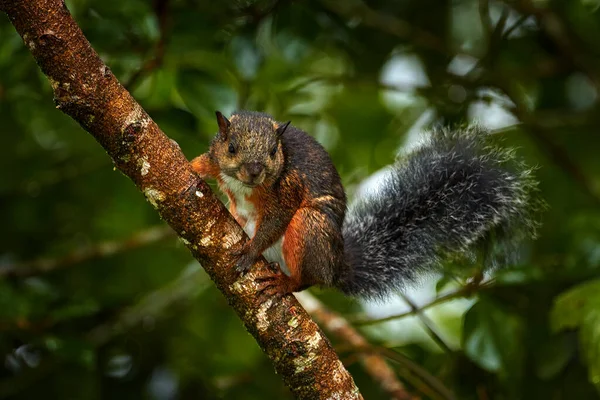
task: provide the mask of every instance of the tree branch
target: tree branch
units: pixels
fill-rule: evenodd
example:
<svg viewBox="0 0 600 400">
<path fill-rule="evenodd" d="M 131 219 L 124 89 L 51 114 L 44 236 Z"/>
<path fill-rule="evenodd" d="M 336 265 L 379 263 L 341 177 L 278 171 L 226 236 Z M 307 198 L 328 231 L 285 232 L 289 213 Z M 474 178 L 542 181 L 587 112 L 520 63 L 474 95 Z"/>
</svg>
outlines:
<svg viewBox="0 0 600 400">
<path fill-rule="evenodd" d="M 229 252 L 242 246 L 247 237 L 206 183 L 195 174 L 177 144 L 166 136 L 148 115 L 123 87 L 93 49 L 71 16 L 63 0 L 0 0 L 0 9 L 6 13 L 53 87 L 56 106 L 74 119 L 100 143 L 111 157 L 116 167 L 131 179 L 165 220 L 178 234 L 226 297 L 248 330 L 252 334 L 296 397 L 306 399 L 334 398 L 355 399 L 362 398 L 350 375 L 345 369 L 327 339 L 291 294 L 276 302 L 270 299 L 262 303 L 257 300 L 255 278 L 268 271 L 264 258 L 258 261 L 251 272 L 241 278 L 231 267 L 234 260 Z"/>
<path fill-rule="evenodd" d="M 95 244 L 88 247 L 80 248 L 57 258 L 42 258 L 18 263 L 0 264 L 0 277 L 27 277 L 50 272 L 61 269 L 92 259 L 112 256 L 117 253 L 143 246 L 174 236 L 173 230 L 165 226 L 156 226 L 145 230 L 137 232 L 125 240 L 119 241 L 108 241 Z"/>
<path fill-rule="evenodd" d="M 400 294 L 401 298 L 407 303 L 415 315 L 418 317 L 427 333 L 438 346 L 445 352 L 449 354 L 454 352 L 442 338 L 436 330 L 435 325 L 431 319 L 425 315 L 423 311 L 418 307 L 416 303 L 405 294 Z"/>
<path fill-rule="evenodd" d="M 318 299 L 307 292 L 295 294 L 301 303 L 313 318 L 317 321 L 329 332 L 351 346 L 360 348 L 369 346 L 368 342 L 355 328 L 350 325 L 346 319 L 325 307 Z M 392 399 L 403 400 L 419 400 L 419 397 L 411 395 L 397 378 L 394 372 L 379 354 L 371 353 L 360 353 L 360 360 L 365 370 L 369 374 L 378 382 L 381 387 Z"/>
<path fill-rule="evenodd" d="M 425 369 L 401 353 L 385 347 L 379 346 L 369 346 L 365 347 L 350 347 L 343 350 L 355 353 L 380 354 L 388 359 L 397 363 L 409 373 L 403 374 L 404 378 L 411 381 L 412 385 L 419 389 L 424 395 L 433 400 L 441 399 L 442 400 L 456 400 L 455 395 L 445 386 L 441 380 L 431 374 Z"/>
</svg>

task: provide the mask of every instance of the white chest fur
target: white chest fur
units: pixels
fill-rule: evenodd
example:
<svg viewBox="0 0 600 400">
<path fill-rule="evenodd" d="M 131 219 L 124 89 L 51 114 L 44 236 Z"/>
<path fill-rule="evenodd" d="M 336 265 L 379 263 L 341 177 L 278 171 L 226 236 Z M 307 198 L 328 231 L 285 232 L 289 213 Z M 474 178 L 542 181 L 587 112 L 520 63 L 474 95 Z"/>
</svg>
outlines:
<svg viewBox="0 0 600 400">
<path fill-rule="evenodd" d="M 247 221 L 244 227 L 244 231 L 252 238 L 255 234 L 257 216 L 257 212 L 254 206 L 248 199 L 252 192 L 252 188 L 246 186 L 236 179 L 221 173 L 221 177 L 224 186 L 233 196 L 235 201 L 237 214 L 242 217 Z M 269 262 L 278 262 L 283 269 L 286 269 L 282 254 L 282 246 L 283 236 L 272 246 L 264 251 L 263 255 Z"/>
<path fill-rule="evenodd" d="M 252 222 L 251 232 L 248 231 L 246 227 L 244 227 L 248 235 L 252 237 L 254 234 L 254 227 L 257 216 L 255 208 L 251 202 L 248 199 L 252 192 L 252 188 L 245 186 L 239 181 L 231 177 L 221 173 L 221 178 L 225 189 L 233 195 L 236 206 L 236 213 L 248 221 L 247 226 Z"/>
</svg>

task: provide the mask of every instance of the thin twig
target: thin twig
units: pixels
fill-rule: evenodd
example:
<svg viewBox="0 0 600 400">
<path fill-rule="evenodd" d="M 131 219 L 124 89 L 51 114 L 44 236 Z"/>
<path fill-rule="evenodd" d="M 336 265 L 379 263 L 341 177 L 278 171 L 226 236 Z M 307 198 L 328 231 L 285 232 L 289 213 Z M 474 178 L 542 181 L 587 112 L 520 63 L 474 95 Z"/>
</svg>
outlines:
<svg viewBox="0 0 600 400">
<path fill-rule="evenodd" d="M 257 24 L 264 20 L 267 17 L 273 14 L 284 2 L 284 0 L 273 0 L 271 4 L 262 11 L 258 6 L 259 3 L 255 3 L 250 5 L 244 9 L 245 13 L 251 16 L 253 24 Z"/>
<path fill-rule="evenodd" d="M 357 347 L 337 346 L 339 352 L 365 353 L 372 354 L 379 354 L 398 364 L 410 372 L 410 374 L 417 378 L 412 380 L 411 383 L 427 396 L 433 399 L 455 400 L 456 398 L 450 389 L 447 388 L 441 380 L 434 376 L 425 369 L 399 352 L 382 346 L 369 345 L 365 347 Z M 417 380 L 425 385 L 418 385 Z M 408 375 L 403 375 L 408 380 Z"/>
<path fill-rule="evenodd" d="M 349 19 L 355 18 L 361 21 L 364 25 L 376 28 L 380 30 L 401 38 L 412 40 L 416 45 L 435 50 L 444 54 L 448 53 L 447 47 L 442 39 L 427 31 L 411 24 L 407 21 L 388 14 L 381 13 L 372 9 L 362 1 L 358 0 L 345 1 L 323 0 L 322 3 L 330 10 Z"/>
<path fill-rule="evenodd" d="M 130 92 L 143 77 L 162 65 L 166 49 L 168 22 L 169 17 L 168 10 L 168 6 L 169 0 L 153 0 L 153 7 L 155 15 L 158 21 L 159 31 L 159 38 L 154 48 L 153 56 L 149 59 L 136 71 L 132 75 L 124 84 L 124 85 Z"/>
<path fill-rule="evenodd" d="M 506 36 L 505 34 L 506 24 L 508 20 L 509 14 L 509 7 L 503 7 L 500 17 L 497 22 L 495 27 L 491 33 L 490 40 L 491 46 L 498 45 L 502 45 L 503 40 Z"/>
<path fill-rule="evenodd" d="M 483 35 L 486 36 L 491 35 L 492 31 L 492 23 L 490 15 L 489 0 L 479 0 L 479 10 L 481 23 L 483 31 Z"/>
<path fill-rule="evenodd" d="M 600 92 L 600 77 L 595 66 L 591 65 L 581 53 L 577 46 L 573 32 L 569 30 L 568 24 L 564 22 L 560 15 L 549 7 L 538 7 L 533 0 L 523 0 L 507 2 L 507 0 L 502 0 L 513 6 L 522 13 L 536 16 L 541 23 L 541 27 L 551 40 L 553 40 L 557 47 L 565 58 L 569 60 L 571 64 L 583 72 L 591 81 L 594 85 L 597 91 Z"/>
<path fill-rule="evenodd" d="M 20 197 L 24 195 L 34 196 L 44 192 L 48 188 L 81 178 L 94 173 L 104 168 L 113 168 L 108 159 L 102 158 L 94 158 L 94 159 L 82 161 L 78 160 L 72 160 L 67 165 L 59 167 L 54 167 L 50 166 L 52 173 L 45 175 L 40 175 L 38 170 L 37 175 L 24 179 L 19 185 L 9 189 L 2 194 L 3 198 L 12 197 Z"/>
<path fill-rule="evenodd" d="M 484 26 L 484 30 L 483 34 L 486 36 L 487 46 L 487 51 L 484 57 L 480 58 L 470 70 L 466 74 L 467 77 L 472 77 L 484 64 L 493 67 L 496 58 L 500 52 L 500 47 L 503 42 L 503 33 L 509 13 L 507 6 L 503 10 L 501 16 L 494 28 L 492 28 L 492 22 L 489 13 L 489 0 L 480 0 L 480 9 L 482 24 Z"/>
<path fill-rule="evenodd" d="M 518 20 L 505 31 L 503 35 L 503 39 L 508 39 L 512 33 L 522 25 L 530 16 L 528 15 L 521 15 Z"/>
<path fill-rule="evenodd" d="M 364 326 L 382 323 L 414 315 L 418 311 L 422 311 L 440 304 L 459 298 L 466 298 L 470 297 L 477 292 L 488 289 L 494 285 L 493 281 L 489 281 L 484 283 L 475 285 L 473 284 L 468 284 L 456 291 L 437 298 L 429 303 L 419 307 L 417 310 L 412 309 L 406 312 L 397 314 L 382 318 L 372 319 L 357 318 L 352 320 L 353 324 Z"/>
<path fill-rule="evenodd" d="M 309 293 L 305 292 L 297 293 L 296 296 L 303 306 L 312 317 L 330 333 L 352 346 L 361 347 L 365 347 L 369 345 L 368 341 L 340 315 L 325 307 L 325 305 Z M 366 371 L 377 381 L 384 391 L 394 399 L 401 400 L 416 400 L 420 397 L 413 396 L 407 391 L 402 383 L 398 380 L 394 371 L 390 368 L 382 357 L 376 354 L 363 354 L 360 359 Z"/>
<path fill-rule="evenodd" d="M 377 348 L 384 356 L 404 366 L 416 375 L 431 387 L 435 389 L 445 400 L 456 400 L 456 398 L 452 392 L 452 391 L 447 388 L 440 379 L 432 375 L 425 369 L 404 355 L 394 350 L 381 347 L 382 348 Z"/>
<path fill-rule="evenodd" d="M 26 277 L 40 274 L 47 273 L 61 269 L 96 258 L 108 257 L 114 254 L 146 245 L 168 238 L 175 237 L 175 233 L 169 226 L 157 226 L 136 233 L 127 239 L 116 241 L 108 241 L 96 244 L 92 246 L 76 250 L 66 255 L 56 258 L 45 258 L 28 261 L 20 263 L 0 265 L 0 277 Z"/>
<path fill-rule="evenodd" d="M 437 345 L 448 354 L 452 354 L 453 351 L 446 343 L 436 331 L 435 328 L 434 330 L 435 325 L 431 319 L 425 315 L 423 311 L 408 296 L 401 292 L 400 295 L 405 302 L 409 305 L 411 309 L 414 313 L 419 319 L 423 325 L 428 334 Z"/>
<path fill-rule="evenodd" d="M 99 325 L 88 332 L 87 339 L 95 346 L 103 345 L 115 337 L 141 324 L 149 318 L 156 320 L 165 314 L 167 310 L 177 303 L 194 299 L 208 287 L 210 281 L 198 263 L 193 263 L 180 273 L 178 277 L 164 286 L 145 295 L 135 304 L 123 310 L 115 317 L 109 321 Z"/>
<path fill-rule="evenodd" d="M 574 179 L 579 185 L 593 200 L 596 204 L 600 205 L 600 191 L 587 176 L 579 166 L 569 155 L 565 150 L 553 142 L 546 134 L 542 126 L 538 123 L 519 96 L 502 74 L 497 74 L 490 72 L 488 76 L 491 83 L 502 90 L 514 102 L 514 107 L 504 107 L 526 125 L 531 136 L 540 147 L 550 154 L 554 162 Z M 558 33 L 564 28 L 559 18 L 550 11 L 537 9 L 529 0 L 520 0 L 520 11 L 526 11 L 542 18 L 550 19 L 550 23 L 553 27 L 547 34 L 553 36 L 557 43 L 570 58 L 583 69 L 584 66 L 568 44 L 567 39 Z M 494 46 L 490 45 L 486 58 L 499 53 L 499 48 L 513 30 L 525 21 L 527 17 L 522 17 L 504 34 L 497 35 L 501 31 L 498 24 L 492 37 L 498 37 Z M 598 81 L 593 79 L 595 73 L 588 74 L 599 90 Z M 480 64 L 481 60 L 470 72 L 474 71 Z M 505 20 L 508 15 L 505 7 Z M 506 20 L 502 24 L 503 31 Z"/>
<path fill-rule="evenodd" d="M 570 176 L 591 199 L 595 203 L 600 206 L 600 192 L 597 186 L 587 176 L 582 169 L 562 147 L 553 142 L 551 138 L 547 136 L 543 127 L 539 125 L 519 95 L 512 88 L 509 82 L 499 79 L 495 81 L 497 87 L 501 88 L 504 92 L 511 100 L 515 106 L 511 111 L 524 125 L 532 138 L 540 148 L 544 149 L 544 153 L 549 154 L 554 163 Z"/>
</svg>

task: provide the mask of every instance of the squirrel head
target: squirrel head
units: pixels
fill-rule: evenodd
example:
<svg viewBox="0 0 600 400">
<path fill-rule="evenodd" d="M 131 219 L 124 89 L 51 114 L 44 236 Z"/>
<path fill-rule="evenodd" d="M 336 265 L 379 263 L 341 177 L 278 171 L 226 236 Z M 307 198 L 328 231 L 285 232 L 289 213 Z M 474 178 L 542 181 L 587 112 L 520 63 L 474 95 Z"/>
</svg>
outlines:
<svg viewBox="0 0 600 400">
<path fill-rule="evenodd" d="M 275 182 L 281 173 L 284 162 L 284 156 L 282 152 L 281 136 L 285 131 L 290 122 L 280 124 L 266 114 L 251 112 L 238 112 L 233 114 L 229 120 L 218 110 L 216 114 L 219 130 L 217 135 L 213 141 L 210 150 L 211 158 L 218 163 L 221 173 L 238 181 L 248 187 L 255 187 L 261 185 L 269 185 Z"/>
</svg>

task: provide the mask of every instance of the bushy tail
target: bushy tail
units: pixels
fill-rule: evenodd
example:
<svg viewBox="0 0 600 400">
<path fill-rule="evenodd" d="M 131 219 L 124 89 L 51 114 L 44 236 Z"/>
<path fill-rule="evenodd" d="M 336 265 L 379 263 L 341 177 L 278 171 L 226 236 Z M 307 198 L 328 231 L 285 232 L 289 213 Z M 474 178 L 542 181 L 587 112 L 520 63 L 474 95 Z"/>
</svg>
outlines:
<svg viewBox="0 0 600 400">
<path fill-rule="evenodd" d="M 541 202 L 531 196 L 538 188 L 529 169 L 515 159 L 513 151 L 489 145 L 488 133 L 477 127 L 464 131 L 454 132 L 442 130 L 433 132 L 431 138 L 420 148 L 397 162 L 392 168 L 385 182 L 376 194 L 358 200 L 349 210 L 343 229 L 345 257 L 349 270 L 340 283 L 341 289 L 348 294 L 372 298 L 379 298 L 415 279 L 418 273 L 433 270 L 446 256 L 459 253 L 467 254 L 492 235 L 494 244 L 505 247 L 535 233 L 536 224 L 531 217 L 531 211 Z"/>
</svg>

